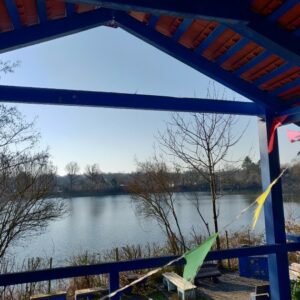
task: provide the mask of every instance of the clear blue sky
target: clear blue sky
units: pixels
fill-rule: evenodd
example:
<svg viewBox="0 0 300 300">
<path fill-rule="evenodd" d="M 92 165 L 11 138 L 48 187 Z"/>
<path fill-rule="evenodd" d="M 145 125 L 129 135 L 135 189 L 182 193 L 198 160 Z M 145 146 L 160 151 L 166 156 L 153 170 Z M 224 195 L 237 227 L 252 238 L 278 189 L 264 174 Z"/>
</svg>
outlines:
<svg viewBox="0 0 300 300">
<path fill-rule="evenodd" d="M 119 29 L 103 27 L 0 55 L 2 60 L 20 60 L 21 64 L 14 74 L 2 75 L 0 84 L 89 90 L 194 97 L 204 97 L 210 80 L 205 76 Z M 77 161 L 83 170 L 85 164 L 98 163 L 104 172 L 129 172 L 135 170 L 135 158 L 142 160 L 148 158 L 153 152 L 153 146 L 157 132 L 163 129 L 170 113 L 162 112 L 152 112 L 95 108 L 27 105 L 17 105 L 29 121 L 37 116 L 36 125 L 42 135 L 42 147 L 49 146 L 52 159 L 60 174 L 64 174 L 64 166 L 70 161 Z M 256 118 L 241 117 L 237 130 L 249 122 L 249 127 L 244 137 L 232 153 L 232 158 L 240 158 L 250 152 L 253 158 L 258 159 L 257 133 Z M 298 152 L 300 144 L 289 144 L 286 137 L 285 128 L 280 128 L 281 162 L 287 162 Z M 226 88 L 226 99 L 234 97 L 238 100 L 244 99 Z M 222 91 L 223 87 L 217 84 L 218 89 Z M 291 124 L 290 129 L 297 128 Z"/>
</svg>

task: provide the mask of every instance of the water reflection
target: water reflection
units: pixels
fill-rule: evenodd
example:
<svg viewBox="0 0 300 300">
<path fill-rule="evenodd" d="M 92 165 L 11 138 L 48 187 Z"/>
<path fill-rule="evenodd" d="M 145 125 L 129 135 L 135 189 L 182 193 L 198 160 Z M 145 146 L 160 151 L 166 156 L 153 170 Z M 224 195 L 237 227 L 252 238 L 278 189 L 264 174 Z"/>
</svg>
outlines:
<svg viewBox="0 0 300 300">
<path fill-rule="evenodd" d="M 97 252 L 115 247 L 119 247 L 128 244 L 135 244 L 139 243 L 144 244 L 148 242 L 163 243 L 163 237 L 159 227 L 153 220 L 137 217 L 134 211 L 130 196 L 123 195 L 121 196 L 89 197 L 84 197 L 69 199 L 65 199 L 69 212 L 64 218 L 50 223 L 47 231 L 36 238 L 28 239 L 24 242 L 24 247 L 17 247 L 13 250 L 18 259 L 34 256 L 53 256 L 57 259 L 62 259 L 76 253 L 84 251 Z M 202 222 L 195 208 L 195 201 L 191 193 L 180 193 L 176 195 L 178 199 L 177 208 L 179 221 L 186 236 L 190 236 L 192 227 L 202 232 L 206 232 Z M 229 223 L 240 211 L 256 199 L 256 194 L 245 194 L 243 195 L 225 195 L 219 201 L 219 205 L 220 219 L 219 217 L 220 228 Z M 200 193 L 200 208 L 201 212 L 212 228 L 212 211 L 211 202 L 209 194 Z M 289 197 L 285 207 L 286 214 L 293 213 L 295 218 L 299 218 L 300 206 L 298 199 Z M 251 224 L 253 214 L 249 213 L 230 226 L 229 231 L 233 231 L 245 228 Z M 263 215 L 257 225 L 257 232 L 263 232 Z"/>
</svg>

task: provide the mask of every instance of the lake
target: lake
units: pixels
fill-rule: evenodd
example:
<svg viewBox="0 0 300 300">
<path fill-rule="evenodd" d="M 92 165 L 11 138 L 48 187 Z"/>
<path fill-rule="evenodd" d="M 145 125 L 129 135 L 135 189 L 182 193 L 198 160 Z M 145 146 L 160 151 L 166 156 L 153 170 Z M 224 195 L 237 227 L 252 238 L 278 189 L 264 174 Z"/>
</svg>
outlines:
<svg viewBox="0 0 300 300">
<path fill-rule="evenodd" d="M 163 243 L 164 237 L 157 223 L 152 220 L 139 217 L 135 214 L 134 206 L 129 195 L 120 195 L 116 196 L 90 197 L 79 197 L 65 200 L 69 212 L 63 218 L 49 223 L 47 230 L 37 237 L 26 238 L 21 245 L 15 246 L 11 254 L 15 256 L 17 261 L 36 256 L 52 256 L 57 264 L 74 254 L 85 251 L 98 253 L 105 250 L 130 244 Z M 205 228 L 195 208 L 192 193 L 178 193 L 176 196 L 178 201 L 176 207 L 180 224 L 185 235 L 190 236 L 192 226 L 198 231 L 205 233 Z M 219 199 L 219 223 L 221 228 L 231 222 L 241 210 L 253 202 L 257 198 L 255 194 L 237 194 L 233 195 L 226 195 Z M 212 219 L 212 210 L 210 196 L 206 193 L 200 193 L 200 209 L 207 220 Z M 252 219 L 252 212 L 250 211 L 226 229 L 231 232 L 250 226 Z M 300 203 L 291 198 L 285 205 L 286 216 L 293 214 L 293 217 L 298 218 L 300 214 Z M 263 214 L 257 224 L 256 231 L 260 232 L 264 230 Z"/>
</svg>

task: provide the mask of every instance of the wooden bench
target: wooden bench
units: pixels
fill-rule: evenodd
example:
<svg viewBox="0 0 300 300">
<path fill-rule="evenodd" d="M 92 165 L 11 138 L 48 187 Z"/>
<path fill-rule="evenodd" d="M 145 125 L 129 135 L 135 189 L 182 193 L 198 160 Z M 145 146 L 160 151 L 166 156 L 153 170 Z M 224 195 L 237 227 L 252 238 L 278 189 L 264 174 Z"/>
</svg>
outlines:
<svg viewBox="0 0 300 300">
<path fill-rule="evenodd" d="M 170 273 L 164 273 L 163 276 L 163 282 L 165 286 L 166 286 L 168 291 L 177 290 L 178 295 L 179 299 L 183 300 L 194 299 L 196 298 L 196 286 L 191 283 L 180 276 L 177 274 L 172 272 Z"/>
<path fill-rule="evenodd" d="M 213 263 L 205 263 L 207 264 L 203 264 L 201 268 L 197 274 L 195 279 L 195 283 L 200 283 L 198 282 L 202 279 L 209 278 L 215 283 L 219 282 L 218 281 L 218 277 L 219 277 L 222 275 L 217 266 L 217 264 Z"/>
<path fill-rule="evenodd" d="M 295 280 L 295 281 L 300 279 L 300 264 L 296 263 L 292 263 L 289 267 L 289 270 L 290 280 Z"/>
<path fill-rule="evenodd" d="M 270 298 L 270 287 L 267 283 L 266 285 L 261 285 L 257 286 L 256 285 L 255 292 L 250 294 L 250 300 L 269 300 Z"/>
<path fill-rule="evenodd" d="M 91 300 L 96 298 L 94 297 L 102 297 L 108 294 L 108 289 L 104 288 L 88 288 L 86 289 L 76 290 L 75 293 L 75 300 Z"/>
<path fill-rule="evenodd" d="M 30 297 L 30 300 L 66 300 L 67 294 L 67 292 L 55 292 L 57 293 L 45 294 L 41 294 L 35 295 Z"/>
</svg>

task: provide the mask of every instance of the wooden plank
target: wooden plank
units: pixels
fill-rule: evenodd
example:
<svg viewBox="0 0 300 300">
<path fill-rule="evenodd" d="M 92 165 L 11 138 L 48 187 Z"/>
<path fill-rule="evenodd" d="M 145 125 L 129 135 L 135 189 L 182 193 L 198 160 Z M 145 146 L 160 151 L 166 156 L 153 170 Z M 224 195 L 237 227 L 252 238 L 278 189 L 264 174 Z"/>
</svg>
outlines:
<svg viewBox="0 0 300 300">
<path fill-rule="evenodd" d="M 177 274 L 172 272 L 173 273 L 164 273 L 163 276 L 173 284 L 183 291 L 188 290 L 195 289 L 196 287 L 196 286 L 192 284 L 188 281 L 183 278 Z"/>
<path fill-rule="evenodd" d="M 295 271 L 295 272 L 299 272 L 300 274 L 300 264 L 296 263 L 292 263 L 289 267 L 289 269 Z"/>
</svg>

